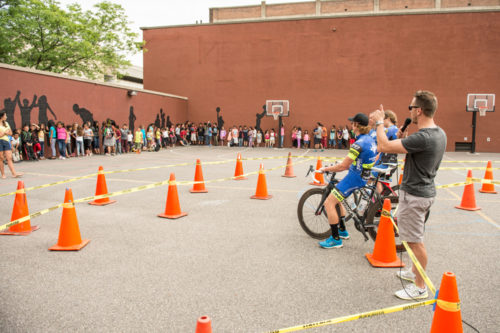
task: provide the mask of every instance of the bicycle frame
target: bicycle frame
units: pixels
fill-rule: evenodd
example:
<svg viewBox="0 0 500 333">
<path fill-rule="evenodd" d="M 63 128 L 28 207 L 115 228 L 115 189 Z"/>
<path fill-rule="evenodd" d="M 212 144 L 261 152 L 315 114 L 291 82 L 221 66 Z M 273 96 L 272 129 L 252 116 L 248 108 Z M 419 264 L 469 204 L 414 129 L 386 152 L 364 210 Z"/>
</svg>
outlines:
<svg viewBox="0 0 500 333">
<path fill-rule="evenodd" d="M 352 193 L 356 207 L 360 202 L 360 201 L 363 196 L 367 197 L 368 204 L 375 203 L 374 199 L 378 182 L 379 182 L 382 173 L 379 172 L 373 183 L 368 183 L 363 187 L 356 190 Z M 346 221 L 353 218 L 356 229 L 362 233 L 366 242 L 369 238 L 366 233 L 366 225 L 364 224 L 368 207 L 364 211 L 362 215 L 359 214 L 357 210 L 352 209 L 346 202 L 347 197 L 341 202 L 347 213 Z M 330 175 L 328 185 L 324 187 L 322 198 L 315 212 L 315 216 L 323 214 L 327 217 L 324 207 L 324 203 L 339 180 L 335 179 L 336 173 L 334 172 L 325 172 L 327 179 Z M 397 195 L 393 190 L 389 183 L 380 181 L 383 187 L 395 195 Z M 311 166 L 306 176 L 311 172 L 315 172 L 313 167 Z M 336 208 L 338 214 L 340 217 L 340 208 L 337 204 Z M 370 190 L 369 194 L 366 190 Z"/>
</svg>

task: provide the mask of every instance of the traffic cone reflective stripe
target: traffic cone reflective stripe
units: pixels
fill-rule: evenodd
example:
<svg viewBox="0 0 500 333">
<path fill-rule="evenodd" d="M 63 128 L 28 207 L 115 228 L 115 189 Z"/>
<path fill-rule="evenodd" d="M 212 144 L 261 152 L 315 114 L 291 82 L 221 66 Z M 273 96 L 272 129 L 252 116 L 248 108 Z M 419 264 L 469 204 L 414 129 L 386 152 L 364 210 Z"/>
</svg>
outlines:
<svg viewBox="0 0 500 333">
<path fill-rule="evenodd" d="M 18 184 L 15 196 L 13 208 L 11 216 L 11 221 L 13 221 L 24 217 L 29 216 L 29 211 L 28 207 L 26 194 L 23 181 L 18 181 Z M 29 218 L 28 220 L 14 225 L 7 230 L 0 233 L 0 235 L 28 235 L 32 232 L 39 229 L 39 226 L 31 226 Z"/>
<path fill-rule="evenodd" d="M 177 187 L 176 185 L 174 172 L 170 174 L 169 184 L 166 203 L 165 212 L 156 216 L 171 219 L 176 219 L 187 215 L 187 213 L 181 211 L 178 195 Z"/>
<path fill-rule="evenodd" d="M 195 333 L 212 333 L 211 322 L 210 318 L 207 316 L 203 316 L 198 319 L 196 328 Z"/>
<path fill-rule="evenodd" d="M 380 219 L 374 249 L 372 254 L 368 253 L 364 254 L 372 266 L 377 267 L 404 267 L 404 263 L 397 257 L 394 230 L 390 217 L 391 206 L 390 199 L 385 199 L 384 201 L 383 208 Z"/>
<path fill-rule="evenodd" d="M 493 177 L 493 173 L 492 162 L 488 160 L 487 166 L 484 177 L 482 181 L 482 186 L 479 192 L 484 193 L 496 194 L 497 192 L 495 189 L 493 182 L 492 184 Z"/>
<path fill-rule="evenodd" d="M 281 176 L 284 177 L 291 178 L 296 177 L 294 174 L 293 169 L 293 165 L 291 157 L 291 152 L 289 152 L 288 156 L 287 163 L 285 171 L 285 174 Z"/>
<path fill-rule="evenodd" d="M 476 206 L 475 193 L 474 189 L 474 185 L 472 181 L 472 171 L 468 169 L 468 172 L 466 180 L 466 184 L 464 188 L 461 204 L 459 206 L 455 206 L 455 208 L 457 208 L 465 210 L 473 211 L 481 209 L 481 208 Z"/>
<path fill-rule="evenodd" d="M 108 193 L 105 177 L 104 171 L 102 166 L 99 166 L 99 169 L 97 179 L 96 189 L 95 196 L 103 195 Z M 104 197 L 106 198 L 97 199 L 91 202 L 89 202 L 90 205 L 94 205 L 101 206 L 111 204 L 116 202 L 116 200 L 112 200 L 108 197 Z"/>
<path fill-rule="evenodd" d="M 191 193 L 204 193 L 208 192 L 205 187 L 202 170 L 201 163 L 199 159 L 197 159 L 195 171 L 195 175 L 194 180 L 196 182 L 190 190 Z"/>
<path fill-rule="evenodd" d="M 272 198 L 272 195 L 268 195 L 267 188 L 265 173 L 263 166 L 263 164 L 261 164 L 259 169 L 259 173 L 257 185 L 255 195 L 251 196 L 251 199 L 255 199 L 266 200 Z"/>
<path fill-rule="evenodd" d="M 235 172 L 234 174 L 235 180 L 244 180 L 248 178 L 246 177 L 244 177 L 243 174 L 243 168 L 241 159 L 241 155 L 242 154 L 238 153 L 237 158 Z"/>
<path fill-rule="evenodd" d="M 310 185 L 321 186 L 327 185 L 326 184 L 324 180 L 324 175 L 321 173 L 315 173 L 314 179 L 315 178 L 317 182 L 311 182 Z M 317 161 L 316 170 L 319 170 L 322 166 L 321 157 L 318 157 Z"/>
<path fill-rule="evenodd" d="M 442 279 L 441 284 L 436 302 L 436 305 L 430 333 L 447 332 L 454 333 L 463 332 L 459 298 L 455 275 L 450 272 L 444 272 Z"/>
<path fill-rule="evenodd" d="M 65 201 L 63 205 L 63 209 L 60 226 L 58 240 L 57 244 L 49 248 L 49 250 L 56 251 L 75 251 L 79 250 L 85 246 L 91 241 L 87 239 L 82 240 L 79 228 L 78 221 L 75 208 L 73 201 L 69 199 L 73 197 L 70 189 L 66 189 L 65 197 Z"/>
</svg>

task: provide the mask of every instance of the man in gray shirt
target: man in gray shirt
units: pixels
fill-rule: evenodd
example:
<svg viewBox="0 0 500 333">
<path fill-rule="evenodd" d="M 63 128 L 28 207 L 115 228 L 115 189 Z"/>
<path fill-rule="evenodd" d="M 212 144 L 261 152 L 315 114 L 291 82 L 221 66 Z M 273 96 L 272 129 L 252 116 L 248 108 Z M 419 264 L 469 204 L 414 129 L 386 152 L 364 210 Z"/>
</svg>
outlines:
<svg viewBox="0 0 500 333">
<path fill-rule="evenodd" d="M 383 106 L 381 105 L 379 110 L 374 111 L 370 116 L 376 125 L 378 149 L 379 152 L 390 153 L 406 153 L 405 169 L 399 198 L 398 217 L 399 236 L 402 241 L 406 241 L 425 270 L 427 263 L 427 253 L 423 242 L 425 217 L 434 201 L 436 194 L 434 180 L 446 148 L 447 137 L 444 131 L 434 123 L 434 115 L 437 109 L 437 98 L 431 91 L 416 91 L 409 107 L 412 123 L 418 125 L 418 131 L 405 138 L 389 141 L 386 137 L 383 124 L 384 116 Z M 397 297 L 407 300 L 428 298 L 427 289 L 422 278 L 414 266 L 411 270 L 398 272 L 398 277 L 415 283 L 395 293 Z M 398 137 L 403 135 L 399 130 Z"/>
</svg>

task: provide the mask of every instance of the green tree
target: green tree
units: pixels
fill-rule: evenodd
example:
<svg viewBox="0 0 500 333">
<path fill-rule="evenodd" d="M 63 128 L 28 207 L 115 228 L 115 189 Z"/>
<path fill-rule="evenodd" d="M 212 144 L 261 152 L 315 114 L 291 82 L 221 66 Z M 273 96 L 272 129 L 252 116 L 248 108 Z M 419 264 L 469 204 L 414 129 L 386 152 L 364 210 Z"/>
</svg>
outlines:
<svg viewBox="0 0 500 333">
<path fill-rule="evenodd" d="M 56 0 L 0 0 L 0 62 L 54 72 L 95 78 L 101 74 L 118 74 L 119 70 L 131 64 L 126 59 L 126 55 L 140 52 L 144 42 L 137 42 L 138 34 L 132 32 L 128 26 L 128 21 L 123 8 L 119 5 L 104 1 L 95 5 L 92 11 L 83 11 L 79 5 L 73 4 L 63 10 Z"/>
</svg>

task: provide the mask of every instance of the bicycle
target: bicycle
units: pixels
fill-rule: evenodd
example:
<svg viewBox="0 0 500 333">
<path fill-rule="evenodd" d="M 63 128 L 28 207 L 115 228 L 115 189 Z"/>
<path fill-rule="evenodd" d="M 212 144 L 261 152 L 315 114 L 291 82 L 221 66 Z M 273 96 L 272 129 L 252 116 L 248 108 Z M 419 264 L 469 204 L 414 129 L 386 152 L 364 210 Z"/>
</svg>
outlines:
<svg viewBox="0 0 500 333">
<path fill-rule="evenodd" d="M 369 238 L 368 235 L 374 240 L 376 239 L 378 224 L 384 200 L 390 198 L 392 205 L 392 210 L 396 209 L 398 201 L 398 196 L 396 192 L 399 186 L 392 188 L 389 183 L 380 181 L 381 176 L 390 174 L 393 170 L 397 168 L 397 164 L 387 163 L 388 169 L 373 167 L 372 170 L 378 173 L 372 182 L 368 182 L 365 186 L 356 190 L 342 202 L 347 212 L 345 221 L 353 219 L 356 230 L 362 233 L 366 242 Z M 324 203 L 339 180 L 335 178 L 336 172 L 325 172 L 326 177 L 331 176 L 326 187 L 322 188 L 313 188 L 306 191 L 300 198 L 297 210 L 299 222 L 304 231 L 310 236 L 316 239 L 324 239 L 330 236 L 330 229 Z M 382 185 L 383 189 L 381 195 L 375 190 L 379 181 Z M 311 164 L 306 176 L 316 172 Z M 337 212 L 340 217 L 340 207 L 336 205 Z"/>
</svg>

